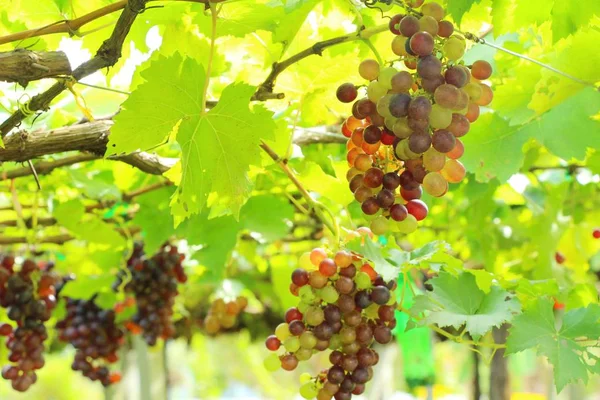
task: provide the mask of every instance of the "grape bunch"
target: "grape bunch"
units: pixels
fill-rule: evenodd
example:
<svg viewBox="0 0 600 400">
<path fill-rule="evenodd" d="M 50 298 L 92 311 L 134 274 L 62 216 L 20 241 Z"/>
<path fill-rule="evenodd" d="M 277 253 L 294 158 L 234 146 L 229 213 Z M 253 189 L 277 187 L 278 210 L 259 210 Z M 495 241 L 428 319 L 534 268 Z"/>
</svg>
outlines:
<svg viewBox="0 0 600 400">
<path fill-rule="evenodd" d="M 234 327 L 237 322 L 239 316 L 246 308 L 248 304 L 247 297 L 239 296 L 234 300 L 226 302 L 220 298 L 217 299 L 211 303 L 208 313 L 203 321 L 203 325 L 206 332 L 211 335 L 215 335 L 221 331 Z"/>
<path fill-rule="evenodd" d="M 176 246 L 164 245 L 159 250 L 152 258 L 147 258 L 144 253 L 142 244 L 137 243 L 127 265 L 131 278 L 125 285 L 124 290 L 134 295 L 137 308 L 137 312 L 126 326 L 133 333 L 141 333 L 148 345 L 154 346 L 159 338 L 166 339 L 173 337 L 175 330 L 172 320 L 174 302 L 178 292 L 178 283 L 185 283 L 187 279 L 182 264 L 185 256 L 179 253 Z M 127 274 L 121 272 L 113 288 L 119 288 L 126 279 Z"/>
<path fill-rule="evenodd" d="M 294 370 L 300 361 L 306 361 L 316 353 L 330 349 L 329 360 L 332 364 L 330 368 L 305 381 L 300 388 L 300 394 L 305 398 L 323 400 L 334 398 L 338 400 L 351 399 L 353 394 L 362 394 L 365 390 L 365 385 L 372 377 L 372 367 L 378 363 L 379 355 L 371 347 L 373 343 L 387 344 L 392 340 L 392 330 L 395 326 L 395 298 L 392 294 L 397 284 L 393 281 L 385 282 L 365 259 L 357 254 L 342 250 L 332 255 L 321 248 L 317 248 L 308 253 L 303 254 L 299 261 L 300 267 L 292 272 L 290 292 L 299 298 L 299 305 L 286 311 L 285 322 L 276 327 L 275 334 L 266 338 L 266 346 L 272 353 L 265 360 L 265 367 L 272 371 L 282 368 L 289 371 Z"/>
<path fill-rule="evenodd" d="M 38 379 L 35 371 L 41 369 L 45 364 L 43 353 L 45 349 L 44 341 L 49 337 L 44 323 L 50 319 L 52 311 L 56 304 L 56 289 L 60 282 L 60 278 L 52 272 L 53 264 L 49 263 L 42 271 L 35 262 L 29 259 L 24 260 L 20 267 L 15 264 L 14 256 L 7 255 L 1 258 L 0 267 L 0 306 L 7 309 L 8 318 L 13 321 L 16 328 L 11 323 L 0 323 L 0 336 L 6 337 L 6 346 L 9 351 L 8 361 L 12 364 L 4 366 L 1 372 L 3 378 L 11 381 L 12 386 L 16 391 L 25 392 Z"/>
<path fill-rule="evenodd" d="M 118 361 L 117 351 L 124 342 L 124 332 L 116 324 L 114 310 L 104 310 L 95 304 L 95 296 L 89 300 L 66 299 L 66 317 L 57 323 L 58 334 L 59 340 L 70 343 L 76 350 L 72 369 L 80 372 L 85 376 L 93 381 L 99 381 L 106 387 L 120 380 L 120 373 L 111 373 L 105 363 L 114 363 Z"/>
<path fill-rule="evenodd" d="M 395 15 L 388 24 L 394 36 L 391 44 L 393 52 L 400 57 L 388 66 L 383 66 L 371 59 L 361 61 L 358 71 L 360 76 L 368 81 L 365 96 L 357 100 L 360 88 L 351 83 L 344 83 L 337 90 L 337 98 L 344 103 L 352 103 L 352 115 L 343 123 L 342 132 L 347 138 L 347 160 L 350 168 L 347 174 L 350 189 L 361 206 L 363 213 L 371 217 L 371 229 L 376 234 L 383 234 L 389 231 L 410 233 L 417 229 L 418 222 L 427 217 L 428 207 L 421 199 L 423 191 L 434 197 L 442 197 L 447 193 L 450 183 L 460 183 L 466 175 L 465 166 L 458 160 L 464 154 L 464 146 L 460 139 L 470 131 L 470 124 L 478 119 L 480 107 L 489 105 L 493 97 L 491 87 L 482 82 L 492 75 L 490 63 L 480 60 L 468 65 L 461 61 L 467 45 L 463 36 L 454 33 L 453 23 L 443 20 L 446 11 L 436 2 L 424 4 L 422 0 L 412 0 L 409 5 L 421 8 L 420 12 L 408 6 L 409 15 Z"/>
</svg>

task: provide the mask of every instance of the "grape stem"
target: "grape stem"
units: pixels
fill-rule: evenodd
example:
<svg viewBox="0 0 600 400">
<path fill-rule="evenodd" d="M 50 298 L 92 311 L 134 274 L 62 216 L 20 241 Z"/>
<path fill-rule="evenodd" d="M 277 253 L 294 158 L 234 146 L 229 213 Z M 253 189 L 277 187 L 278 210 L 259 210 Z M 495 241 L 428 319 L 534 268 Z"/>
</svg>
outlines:
<svg viewBox="0 0 600 400">
<path fill-rule="evenodd" d="M 384 64 L 384 62 L 380 54 L 376 48 L 369 39 L 363 39 L 363 42 L 370 48 L 377 60 L 379 64 L 383 66 Z"/>
<path fill-rule="evenodd" d="M 210 2 L 209 4 L 211 15 L 211 44 L 207 62 L 206 73 L 202 97 L 201 106 L 201 113 L 205 114 L 207 109 L 206 104 L 210 80 L 210 76 L 212 71 L 212 64 L 214 56 L 217 25 L 217 19 L 218 15 L 215 3 Z"/>
<path fill-rule="evenodd" d="M 321 221 L 339 241 L 339 227 L 333 213 L 323 204 L 313 199 L 309 193 L 287 164 L 287 160 L 283 159 L 268 145 L 263 141 L 260 146 L 279 166 L 292 182 L 298 189 L 307 202 L 310 208 L 314 211 L 316 215 Z M 323 212 L 325 209 L 331 217 L 331 222 Z"/>
</svg>

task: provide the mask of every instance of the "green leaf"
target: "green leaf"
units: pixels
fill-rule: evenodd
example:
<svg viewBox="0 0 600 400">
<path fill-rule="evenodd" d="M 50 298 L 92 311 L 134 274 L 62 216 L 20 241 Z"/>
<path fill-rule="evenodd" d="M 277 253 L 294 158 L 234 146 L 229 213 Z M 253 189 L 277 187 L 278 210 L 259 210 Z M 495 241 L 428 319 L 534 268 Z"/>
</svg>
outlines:
<svg viewBox="0 0 600 400">
<path fill-rule="evenodd" d="M 240 221 L 245 229 L 261 234 L 267 241 L 274 241 L 283 237 L 291 230 L 287 222 L 294 219 L 294 208 L 286 198 L 282 196 L 264 195 L 251 197 L 242 208 L 240 212 Z"/>
<path fill-rule="evenodd" d="M 428 243 L 420 248 L 414 250 L 409 253 L 409 264 L 421 268 L 427 268 L 436 271 L 440 271 L 443 267 L 445 271 L 455 275 L 462 269 L 463 265 L 462 261 L 450 255 L 451 248 L 448 243 L 441 241 L 433 241 Z M 398 250 L 393 250 L 391 254 L 397 254 Z M 395 260 L 397 258 L 391 257 Z"/>
<path fill-rule="evenodd" d="M 79 276 L 74 280 L 68 283 L 61 292 L 61 296 L 83 299 L 89 299 L 92 295 L 105 292 L 111 292 L 112 285 L 115 281 L 115 275 L 108 273 L 101 275 L 87 275 L 83 274 Z"/>
<path fill-rule="evenodd" d="M 434 291 L 415 297 L 415 304 L 410 313 L 416 314 L 427 311 L 426 316 L 422 321 L 423 324 L 436 324 L 442 327 L 452 326 L 457 329 L 464 325 L 466 330 L 474 337 L 482 336 L 494 327 L 498 327 L 512 319 L 514 314 L 520 311 L 520 303 L 503 289 L 493 286 L 488 294 L 482 291 L 477 285 L 474 275 L 466 273 L 455 276 L 444 272 L 430 281 Z"/>
<path fill-rule="evenodd" d="M 306 160 L 314 162 L 320 166 L 324 173 L 335 178 L 335 171 L 332 164 L 331 155 L 333 149 L 339 149 L 340 146 L 336 145 L 332 145 L 326 146 L 322 144 L 316 144 L 312 145 L 302 146 L 302 152 Z"/>
<path fill-rule="evenodd" d="M 201 212 L 207 201 L 209 193 L 213 191 L 217 193 L 221 204 L 228 203 L 234 213 L 238 213 L 251 187 L 247 175 L 250 164 L 260 164 L 260 151 L 259 146 L 261 138 L 272 138 L 275 127 L 272 114 L 261 106 L 255 106 L 253 112 L 249 108 L 250 99 L 255 89 L 247 84 L 233 84 L 225 88 L 216 107 L 204 114 L 201 104 L 205 77 L 204 68 L 194 60 L 188 58 L 184 59 L 178 54 L 169 58 L 161 58 L 142 74 L 148 82 L 140 86 L 123 105 L 124 110 L 117 117 L 108 147 L 107 155 L 149 148 L 160 143 L 175 129 L 182 151 L 182 175 L 180 184 L 172 202 L 173 212 L 185 216 Z"/>
<path fill-rule="evenodd" d="M 171 187 L 166 187 L 159 190 L 153 191 L 140 196 L 136 197 L 136 202 L 140 206 L 132 222 L 141 228 L 144 241 L 144 245 L 145 251 L 149 254 L 154 254 L 175 232 L 173 219 L 170 213 L 170 199 L 175 189 Z"/>
<path fill-rule="evenodd" d="M 368 238 L 358 238 L 351 241 L 346 247 L 363 255 L 369 261 L 373 262 L 375 270 L 386 280 L 396 279 L 401 268 L 396 264 L 392 263 L 385 257 L 383 253 L 386 250 Z"/>
<path fill-rule="evenodd" d="M 543 298 L 538 300 L 522 314 L 514 319 L 507 342 L 507 354 L 512 354 L 528 349 L 536 349 L 538 354 L 546 356 L 554 368 L 554 375 L 556 387 L 559 392 L 568 384 L 580 380 L 587 384 L 589 372 L 597 371 L 598 356 L 597 358 L 589 348 L 577 342 L 581 339 L 599 340 L 600 336 L 600 306 L 596 304 L 568 311 L 563 317 L 561 326 L 557 329 L 553 311 L 553 299 Z M 594 364 L 590 365 L 587 360 L 594 360 Z"/>
<path fill-rule="evenodd" d="M 574 33 L 581 27 L 586 25 L 596 15 L 600 15 L 600 2 L 593 0 L 582 0 L 575 2 L 568 0 L 554 0 L 554 4 L 552 10 L 552 24 L 553 42 L 555 43 L 562 38 L 566 37 Z"/>
<path fill-rule="evenodd" d="M 447 11 L 452 17 L 456 21 L 457 25 L 460 25 L 463 15 L 475 4 L 479 3 L 482 0 L 448 0 L 447 5 Z"/>
</svg>

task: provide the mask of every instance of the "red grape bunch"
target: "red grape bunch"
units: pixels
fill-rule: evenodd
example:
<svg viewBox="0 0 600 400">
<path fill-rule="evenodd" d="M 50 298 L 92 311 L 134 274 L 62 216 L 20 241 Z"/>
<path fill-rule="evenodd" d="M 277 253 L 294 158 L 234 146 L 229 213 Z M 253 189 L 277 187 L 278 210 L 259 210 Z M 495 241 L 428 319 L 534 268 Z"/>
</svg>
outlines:
<svg viewBox="0 0 600 400">
<path fill-rule="evenodd" d="M 307 361 L 317 352 L 332 350 L 329 356 L 331 367 L 304 381 L 299 393 L 305 398 L 323 400 L 334 398 L 338 400 L 351 399 L 353 394 L 362 394 L 365 390 L 365 384 L 373 377 L 372 367 L 378 362 L 379 356 L 371 347 L 373 343 L 387 344 L 392 340 L 392 330 L 396 324 L 394 312 L 396 303 L 393 293 L 396 285 L 395 281 L 385 282 L 362 256 L 344 250 L 331 254 L 319 247 L 309 253 L 302 255 L 299 261 L 300 267 L 292 272 L 290 292 L 299 298 L 298 305 L 286 311 L 285 322 L 276 327 L 275 334 L 266 338 L 266 347 L 273 352 L 265 359 L 265 367 L 272 372 L 280 368 L 290 371 L 295 369 L 300 361 Z"/>
<path fill-rule="evenodd" d="M 6 337 L 6 346 L 9 351 L 8 362 L 13 363 L 3 367 L 1 374 L 4 379 L 10 380 L 14 389 L 21 392 L 28 390 L 30 386 L 36 382 L 37 378 L 35 371 L 41 369 L 45 364 L 43 353 L 45 349 L 44 341 L 49 337 L 44 323 L 50 319 L 52 311 L 56 304 L 56 287 L 61 283 L 61 279 L 51 271 L 53 264 L 49 263 L 42 271 L 34 261 L 27 259 L 18 267 L 13 256 L 7 255 L 1 258 L 0 267 L 0 306 L 7 309 L 8 318 L 15 323 L 0 323 L 0 336 Z"/>
<path fill-rule="evenodd" d="M 185 283 L 187 279 L 182 264 L 185 256 L 179 253 L 176 246 L 165 245 L 151 258 L 145 257 L 142 244 L 137 243 L 132 256 L 128 261 L 127 267 L 131 275 L 131 279 L 125 284 L 125 291 L 134 294 L 137 310 L 131 321 L 127 324 L 127 328 L 134 333 L 141 333 L 148 345 L 154 346 L 159 338 L 164 339 L 172 338 L 176 332 L 172 319 L 174 302 L 178 292 L 178 283 Z M 125 274 L 121 273 L 114 287 L 119 287 L 125 278 Z"/>
<path fill-rule="evenodd" d="M 411 233 L 417 229 L 417 223 L 428 215 L 428 206 L 421 199 L 423 190 L 431 196 L 440 197 L 446 195 L 450 183 L 460 183 L 467 173 L 459 158 L 464 154 L 464 146 L 460 139 L 469 132 L 470 124 L 477 120 L 481 106 L 489 105 L 493 97 L 491 87 L 481 82 L 491 77 L 492 69 L 489 63 L 481 60 L 468 65 L 461 61 L 466 49 L 465 38 L 455 33 L 453 23 L 443 20 L 446 11 L 436 2 L 424 4 L 422 0 L 412 0 L 409 5 L 420 8 L 420 12 L 411 8 L 408 15 L 395 15 L 390 22 L 390 30 L 394 35 L 391 45 L 393 51 L 399 58 L 386 67 L 371 59 L 362 61 L 359 66 L 359 75 L 366 80 L 366 95 L 358 100 L 359 88 L 351 83 L 344 83 L 336 90 L 339 101 L 352 104 L 352 114 L 342 126 L 342 132 L 347 138 L 347 159 L 350 169 L 347 175 L 350 188 L 365 214 L 372 218 L 371 229 L 376 234 L 383 234 L 389 231 Z"/>
<path fill-rule="evenodd" d="M 115 324 L 115 312 L 111 310 L 104 310 L 97 306 L 93 297 L 89 300 L 66 299 L 66 317 L 57 323 L 60 340 L 71 344 L 77 349 L 72 367 L 73 370 L 82 372 L 82 374 L 93 381 L 99 381 L 106 387 L 120 380 L 120 374 L 116 372 L 111 373 L 105 363 L 114 363 L 118 361 L 117 351 L 124 342 L 124 331 Z"/>
</svg>

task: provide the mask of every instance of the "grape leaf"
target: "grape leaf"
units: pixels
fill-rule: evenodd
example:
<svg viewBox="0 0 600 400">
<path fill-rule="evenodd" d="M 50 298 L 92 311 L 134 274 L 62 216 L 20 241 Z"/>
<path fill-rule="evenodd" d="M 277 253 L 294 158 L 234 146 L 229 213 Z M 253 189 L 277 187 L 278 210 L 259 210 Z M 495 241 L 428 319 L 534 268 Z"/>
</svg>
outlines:
<svg viewBox="0 0 600 400">
<path fill-rule="evenodd" d="M 396 264 L 391 262 L 384 256 L 384 252 L 386 249 L 377 244 L 368 238 L 357 238 L 348 243 L 347 248 L 363 255 L 368 260 L 374 264 L 374 269 L 386 280 L 396 279 L 401 268 Z"/>
<path fill-rule="evenodd" d="M 146 83 L 138 87 L 123 105 L 124 110 L 117 116 L 108 146 L 107 155 L 149 148 L 160 143 L 175 129 L 182 151 L 182 173 L 180 185 L 172 200 L 172 213 L 187 216 L 200 212 L 206 204 L 208 194 L 212 191 L 217 192 L 221 200 L 231 206 L 231 210 L 236 214 L 245 200 L 250 186 L 247 173 L 250 164 L 260 164 L 260 150 L 258 146 L 262 138 L 272 138 L 275 127 L 272 114 L 261 106 L 256 106 L 252 112 L 248 107 L 254 88 L 246 84 L 234 83 L 225 88 L 217 105 L 207 113 L 203 113 L 201 103 L 205 77 L 204 68 L 194 60 L 176 55 L 169 58 L 162 57 L 143 72 Z"/>
<path fill-rule="evenodd" d="M 245 229 L 261 234 L 266 240 L 271 241 L 279 239 L 287 234 L 291 230 L 287 222 L 293 219 L 294 213 L 294 209 L 290 203 L 282 196 L 266 195 L 252 196 L 242 208 L 240 212 L 240 221 L 243 225 Z"/>
<path fill-rule="evenodd" d="M 136 201 L 140 206 L 132 222 L 141 228 L 144 241 L 144 245 L 145 251 L 149 254 L 154 254 L 165 241 L 175 232 L 173 220 L 170 214 L 170 206 L 169 208 L 170 198 L 174 191 L 174 187 L 167 187 L 150 192 L 140 196 L 136 197 Z"/>
<path fill-rule="evenodd" d="M 600 15 L 600 3 L 596 0 L 582 0 L 575 2 L 568 0 L 554 0 L 554 4 L 552 10 L 552 24 L 553 42 L 555 43 L 562 38 L 566 37 L 574 33 L 581 27 L 586 25 L 596 15 Z"/>
<path fill-rule="evenodd" d="M 513 354 L 528 349 L 535 349 L 539 355 L 546 356 L 554 368 L 554 374 L 556 387 L 559 392 L 569 383 L 581 380 L 587 384 L 589 372 L 598 372 L 598 363 L 600 359 L 585 346 L 577 342 L 578 339 L 598 340 L 600 336 L 600 306 L 596 304 L 568 311 L 563 317 L 561 326 L 557 329 L 553 311 L 554 300 L 543 298 L 538 300 L 522 314 L 514 318 L 507 342 L 507 354 Z M 590 365 L 587 360 L 594 360 L 594 364 Z"/>
<path fill-rule="evenodd" d="M 460 25 L 463 15 L 475 4 L 479 3 L 482 0 L 448 0 L 447 5 L 447 11 L 452 17 L 456 21 L 457 25 Z"/>
<path fill-rule="evenodd" d="M 415 305 L 410 309 L 413 315 L 426 312 L 425 318 L 421 320 L 421 324 L 436 324 L 442 327 L 452 326 L 457 329 L 464 325 L 466 330 L 476 338 L 482 336 L 494 327 L 498 327 L 512 319 L 513 315 L 520 311 L 520 305 L 517 299 L 504 290 L 496 286 L 492 287 L 489 293 L 483 292 L 477 285 L 475 276 L 467 273 L 460 274 L 456 277 L 448 273 L 443 272 L 429 282 L 433 287 L 433 291 L 415 298 Z"/>
</svg>

